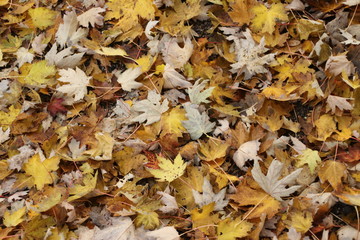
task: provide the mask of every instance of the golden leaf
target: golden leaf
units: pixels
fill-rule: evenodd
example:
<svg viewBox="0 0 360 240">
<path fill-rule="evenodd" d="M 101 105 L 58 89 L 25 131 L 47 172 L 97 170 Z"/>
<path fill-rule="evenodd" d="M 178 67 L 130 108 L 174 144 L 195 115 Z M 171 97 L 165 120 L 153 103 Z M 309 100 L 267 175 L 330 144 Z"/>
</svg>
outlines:
<svg viewBox="0 0 360 240">
<path fill-rule="evenodd" d="M 254 6 L 251 10 L 256 16 L 253 18 L 251 26 L 252 29 L 257 32 L 268 33 L 272 34 L 274 32 L 277 19 L 278 20 L 287 21 L 288 19 L 285 9 L 283 4 L 279 3 L 274 3 L 276 4 L 271 5 L 270 9 L 263 5 L 262 4 Z"/>
<path fill-rule="evenodd" d="M 342 178 L 344 178 L 347 176 L 346 167 L 343 163 L 337 162 L 333 160 L 329 160 L 325 162 L 324 162 L 320 168 L 318 174 L 321 181 L 324 182 L 328 181 L 332 187 L 336 190 L 338 190 L 341 188 Z"/>
<path fill-rule="evenodd" d="M 59 166 L 60 158 L 57 156 L 45 159 L 44 161 L 41 161 L 40 156 L 39 154 L 36 154 L 30 158 L 27 163 L 25 163 L 23 168 L 28 175 L 32 176 L 37 189 L 40 190 L 47 184 L 52 184 L 55 178 L 55 174 L 51 172 L 57 170 Z"/>
<path fill-rule="evenodd" d="M 42 60 L 32 64 L 26 63 L 20 68 L 21 74 L 19 81 L 24 84 L 32 86 L 41 87 L 45 85 L 50 85 L 52 84 L 53 76 L 55 75 L 56 71 L 55 66 L 48 66 L 46 60 Z"/>
<path fill-rule="evenodd" d="M 26 207 L 23 207 L 11 213 L 7 210 L 8 211 L 5 211 L 3 218 L 3 224 L 7 227 L 17 226 L 17 225 L 25 220 L 25 218 L 23 218 L 26 212 Z"/>
<path fill-rule="evenodd" d="M 185 110 L 180 108 L 179 106 L 178 106 L 165 113 L 161 116 L 161 127 L 162 131 L 160 136 L 162 137 L 169 133 L 172 134 L 177 137 L 182 137 L 183 132 L 187 131 L 186 130 L 182 125 L 182 121 L 188 120 L 185 116 Z"/>
<path fill-rule="evenodd" d="M 31 9 L 29 10 L 29 14 L 32 19 L 33 25 L 38 28 L 42 30 L 43 30 L 50 26 L 54 25 L 57 12 L 44 7 L 37 7 L 39 8 Z"/>
<path fill-rule="evenodd" d="M 217 231 L 218 235 L 218 240 L 235 240 L 238 238 L 242 238 L 248 235 L 248 233 L 252 228 L 253 224 L 248 222 L 241 219 L 241 217 L 239 217 L 235 219 L 226 218 L 220 221 L 218 227 Z"/>
</svg>

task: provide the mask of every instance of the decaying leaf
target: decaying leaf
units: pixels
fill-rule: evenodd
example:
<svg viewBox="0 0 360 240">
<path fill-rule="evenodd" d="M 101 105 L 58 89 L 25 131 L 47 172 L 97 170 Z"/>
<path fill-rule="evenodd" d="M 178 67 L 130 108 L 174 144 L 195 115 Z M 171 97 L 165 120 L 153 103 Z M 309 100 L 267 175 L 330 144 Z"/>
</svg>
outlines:
<svg viewBox="0 0 360 240">
<path fill-rule="evenodd" d="M 0 239 L 160 240 L 201 239 L 235 240 L 240 239 L 287 239 L 296 240 L 313 238 L 346 240 L 359 238 L 358 217 L 347 210 L 360 205 L 360 156 L 360 54 L 359 0 L 326 1 L 310 0 L 132 0 L 20 1 L 0 0 L 0 217 Z"/>
</svg>

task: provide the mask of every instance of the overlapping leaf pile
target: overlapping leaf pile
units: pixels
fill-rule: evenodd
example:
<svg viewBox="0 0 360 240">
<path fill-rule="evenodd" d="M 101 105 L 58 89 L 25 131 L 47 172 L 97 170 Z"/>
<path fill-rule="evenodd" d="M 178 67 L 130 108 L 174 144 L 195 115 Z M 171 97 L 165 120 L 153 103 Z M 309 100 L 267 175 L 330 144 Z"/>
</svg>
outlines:
<svg viewBox="0 0 360 240">
<path fill-rule="evenodd" d="M 74 0 L 66 1 L 0 0 L 0 104 L 0 149 L 1 239 L 211 239 L 230 240 L 239 239 L 359 239 L 359 234 L 360 86 L 360 23 L 359 0 L 331 1 L 299 0 L 185 0 Z"/>
</svg>

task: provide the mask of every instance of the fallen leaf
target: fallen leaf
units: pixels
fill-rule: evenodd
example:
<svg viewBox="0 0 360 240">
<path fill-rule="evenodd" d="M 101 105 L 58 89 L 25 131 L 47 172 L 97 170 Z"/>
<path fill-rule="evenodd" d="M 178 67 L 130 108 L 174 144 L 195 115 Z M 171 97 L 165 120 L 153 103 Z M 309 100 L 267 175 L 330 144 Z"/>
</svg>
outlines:
<svg viewBox="0 0 360 240">
<path fill-rule="evenodd" d="M 210 122 L 208 116 L 204 111 L 201 115 L 200 113 L 197 109 L 193 107 L 189 104 L 185 104 L 184 107 L 186 111 L 186 116 L 188 120 L 182 122 L 183 125 L 190 134 L 191 138 L 195 140 L 199 139 L 202 135 L 207 133 L 213 130 L 215 126 L 215 123 Z"/>
<path fill-rule="evenodd" d="M 234 154 L 233 157 L 233 159 L 235 163 L 239 168 L 244 170 L 246 169 L 244 166 L 246 162 L 246 161 L 251 160 L 261 160 L 261 159 L 258 155 L 259 148 L 261 143 L 260 143 L 258 139 L 256 140 L 254 140 L 243 143 L 237 150 Z"/>
<path fill-rule="evenodd" d="M 159 162 L 158 164 L 159 168 L 160 169 L 155 169 L 147 168 L 148 171 L 161 181 L 164 181 L 171 182 L 176 179 L 182 176 L 187 165 L 186 164 L 182 159 L 181 155 L 179 153 L 174 160 L 174 163 L 167 159 L 159 156 L 157 158 Z"/>
<path fill-rule="evenodd" d="M 46 159 L 42 161 L 39 154 L 35 154 L 29 159 L 27 163 L 24 164 L 24 169 L 26 173 L 27 174 L 33 177 L 34 181 L 34 185 L 35 184 L 37 189 L 40 190 L 47 184 L 52 184 L 55 178 L 55 174 L 51 171 L 56 171 L 59 167 L 60 158 L 56 156 L 49 158 Z"/>
<path fill-rule="evenodd" d="M 266 214 L 268 219 L 271 219 L 279 210 L 281 206 L 280 202 L 266 193 L 260 190 L 256 190 L 251 188 L 247 186 L 239 185 L 235 194 L 230 195 L 230 198 L 239 204 L 239 206 L 250 206 L 248 205 L 255 206 L 250 209 L 246 215 L 249 219 L 258 218 L 264 213 Z"/>
<path fill-rule="evenodd" d="M 121 73 L 117 72 L 116 71 L 115 75 L 117 78 L 118 83 L 120 83 L 123 90 L 127 91 L 131 91 L 132 89 L 136 89 L 142 86 L 144 84 L 135 81 L 142 73 L 141 68 L 139 67 L 135 68 L 130 68 Z"/>
<path fill-rule="evenodd" d="M 352 110 L 353 108 L 352 104 L 349 103 L 346 98 L 330 95 L 329 95 L 327 99 L 327 103 L 331 110 L 333 115 L 335 112 L 336 108 L 340 109 L 341 111 L 348 110 Z"/>
<path fill-rule="evenodd" d="M 281 175 L 283 164 L 277 160 L 273 160 L 268 168 L 268 172 L 266 176 L 262 173 L 259 165 L 258 160 L 255 160 L 253 169 L 251 171 L 252 175 L 255 180 L 261 187 L 264 191 L 268 193 L 276 199 L 282 201 L 281 197 L 285 197 L 291 194 L 301 187 L 300 185 L 291 186 L 293 185 L 296 179 L 299 175 L 302 169 L 298 169 L 293 172 L 280 180 L 278 180 Z"/>
<path fill-rule="evenodd" d="M 297 167 L 303 167 L 306 163 L 309 167 L 311 174 L 314 174 L 315 170 L 319 163 L 321 163 L 321 159 L 319 155 L 318 151 L 312 150 L 308 148 L 306 149 L 301 151 L 301 154 L 298 156 L 297 157 L 298 160 L 296 164 Z"/>
<path fill-rule="evenodd" d="M 214 209 L 212 210 L 217 211 L 221 211 L 228 204 L 228 200 L 224 200 L 225 196 L 226 190 L 225 188 L 220 191 L 216 194 L 213 192 L 212 187 L 209 181 L 205 178 L 204 177 L 204 182 L 202 188 L 202 193 L 201 195 L 198 191 L 192 190 L 192 193 L 195 200 L 195 203 L 201 207 L 202 207 L 209 204 L 213 202 L 215 203 Z"/>
<path fill-rule="evenodd" d="M 332 160 L 328 160 L 323 163 L 320 168 L 318 174 L 321 181 L 324 182 L 328 181 L 332 187 L 336 190 L 338 190 L 341 188 L 342 178 L 344 178 L 347 176 L 346 167 L 345 165 L 339 162 Z"/>
<path fill-rule="evenodd" d="M 4 212 L 3 221 L 3 222 L 6 227 L 12 227 L 16 226 L 25 220 L 24 216 L 26 212 L 26 207 L 23 207 L 13 212 L 11 212 L 7 210 Z"/>
<path fill-rule="evenodd" d="M 217 234 L 218 232 L 218 240 L 235 240 L 238 238 L 242 238 L 248 236 L 250 230 L 252 229 L 253 225 L 252 223 L 243 220 L 239 217 L 235 219 L 225 218 L 226 219 L 220 221 L 218 225 Z"/>
<path fill-rule="evenodd" d="M 146 125 L 148 125 L 158 121 L 161 119 L 161 114 L 165 112 L 169 109 L 168 104 L 168 100 L 166 99 L 161 103 L 160 104 L 161 96 L 161 95 L 156 93 L 154 90 L 148 92 L 148 94 L 147 99 L 135 102 L 132 107 L 132 111 L 133 110 L 137 112 L 142 112 L 142 113 L 131 120 L 134 122 L 139 122 L 141 123 L 146 121 Z"/>
<path fill-rule="evenodd" d="M 95 27 L 95 25 L 103 26 L 103 19 L 104 17 L 99 13 L 105 12 L 105 9 L 99 7 L 95 7 L 90 9 L 78 16 L 77 15 L 77 20 L 78 20 L 80 25 L 84 27 L 88 27 L 90 23 L 90 26 Z"/>
<path fill-rule="evenodd" d="M 87 87 L 89 84 L 89 80 L 93 77 L 88 77 L 82 70 L 77 67 L 76 66 L 76 70 L 70 69 L 66 69 L 68 70 L 63 69 L 59 70 L 59 74 L 62 76 L 58 79 L 58 81 L 68 83 L 66 84 L 56 88 L 57 91 L 64 93 L 68 96 L 72 98 L 73 102 L 79 101 L 80 100 L 84 98 L 85 94 L 87 94 Z"/>
<path fill-rule="evenodd" d="M 251 22 L 251 26 L 254 31 L 257 31 L 263 33 L 268 33 L 272 34 L 273 33 L 275 29 L 276 21 L 287 21 L 288 17 L 285 10 L 284 5 L 280 3 L 273 3 L 270 8 L 268 8 L 264 5 L 260 4 L 253 7 L 251 10 L 255 16 L 252 20 Z"/>
</svg>

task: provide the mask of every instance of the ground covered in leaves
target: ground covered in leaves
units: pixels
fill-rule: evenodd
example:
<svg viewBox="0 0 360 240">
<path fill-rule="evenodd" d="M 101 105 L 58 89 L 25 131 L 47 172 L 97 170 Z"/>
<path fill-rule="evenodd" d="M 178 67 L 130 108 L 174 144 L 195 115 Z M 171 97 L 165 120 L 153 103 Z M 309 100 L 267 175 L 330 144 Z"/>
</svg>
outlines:
<svg viewBox="0 0 360 240">
<path fill-rule="evenodd" d="M 360 173 L 360 21 L 359 0 L 329 1 L 305 0 L 99 0 L 12 0 L 0 0 L 0 156 L 0 212 L 1 220 L 0 239 L 71 239 L 144 240 L 209 239 L 229 240 L 242 239 L 337 239 L 344 240 L 359 239 Z"/>
</svg>

